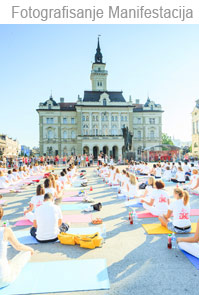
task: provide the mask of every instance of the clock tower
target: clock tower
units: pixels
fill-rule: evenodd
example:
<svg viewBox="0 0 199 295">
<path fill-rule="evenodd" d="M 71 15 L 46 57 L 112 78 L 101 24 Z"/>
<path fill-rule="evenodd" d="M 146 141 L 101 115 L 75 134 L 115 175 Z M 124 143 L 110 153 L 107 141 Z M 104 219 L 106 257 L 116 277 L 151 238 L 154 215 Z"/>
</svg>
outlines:
<svg viewBox="0 0 199 295">
<path fill-rule="evenodd" d="M 107 81 L 108 71 L 105 70 L 106 65 L 107 64 L 103 63 L 103 57 L 102 55 L 99 40 L 99 36 L 98 38 L 98 42 L 95 57 L 95 61 L 92 65 L 92 68 L 90 77 L 92 85 L 92 91 L 107 91 Z"/>
</svg>

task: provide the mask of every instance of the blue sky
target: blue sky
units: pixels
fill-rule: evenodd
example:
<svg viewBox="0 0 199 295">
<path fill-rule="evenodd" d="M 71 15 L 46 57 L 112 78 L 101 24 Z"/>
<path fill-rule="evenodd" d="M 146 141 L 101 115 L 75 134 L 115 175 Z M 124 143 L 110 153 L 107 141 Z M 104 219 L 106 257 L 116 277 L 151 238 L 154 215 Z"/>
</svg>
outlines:
<svg viewBox="0 0 199 295">
<path fill-rule="evenodd" d="M 152 100 L 161 104 L 165 112 L 163 116 L 163 131 L 182 140 L 191 140 L 191 112 L 199 95 L 199 25 L 0 25 L 0 38 L 1 42 L 0 51 L 1 60 L 0 65 L 0 107 L 1 111 L 0 120 L 0 132 L 8 135 L 19 140 L 21 144 L 32 146 L 38 146 L 39 136 L 38 116 L 36 109 L 40 102 L 44 102 L 49 96 L 52 90 L 53 97 L 59 101 L 59 97 L 64 97 L 66 101 L 76 101 L 78 94 L 83 95 L 83 91 L 91 89 L 90 76 L 91 64 L 94 59 L 97 42 L 97 35 L 101 34 L 101 46 L 104 60 L 107 64 L 108 75 L 108 90 L 123 90 L 126 100 L 131 94 L 133 99 L 139 99 L 143 104 L 149 95 Z"/>
</svg>

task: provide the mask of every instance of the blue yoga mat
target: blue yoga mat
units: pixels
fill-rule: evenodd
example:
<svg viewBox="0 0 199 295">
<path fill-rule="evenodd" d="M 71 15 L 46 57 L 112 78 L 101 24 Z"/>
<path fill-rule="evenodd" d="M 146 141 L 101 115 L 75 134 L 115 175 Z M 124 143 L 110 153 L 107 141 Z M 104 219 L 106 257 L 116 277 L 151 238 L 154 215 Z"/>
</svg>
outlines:
<svg viewBox="0 0 199 295">
<path fill-rule="evenodd" d="M 81 204 L 63 204 L 60 206 L 62 211 L 81 211 L 89 207 L 91 205 L 87 204 L 83 204 L 79 203 Z"/>
<path fill-rule="evenodd" d="M 39 243 L 36 239 L 31 236 L 29 231 L 27 230 L 21 230 L 19 231 L 14 231 L 14 233 L 16 237 L 19 241 L 21 243 L 26 245 L 39 244 Z M 81 234 L 92 234 L 98 232 L 101 234 L 101 229 L 100 227 L 96 227 L 92 226 L 90 227 L 74 228 L 70 228 L 67 232 L 67 233 L 80 235 Z M 60 241 L 55 241 L 58 242 Z"/>
<path fill-rule="evenodd" d="M 135 208 L 133 207 L 138 208 L 142 208 L 143 206 L 143 204 L 141 203 L 132 204 L 130 201 L 128 205 L 128 202 L 125 202 L 125 206 L 127 207 L 131 207 Z"/>
<path fill-rule="evenodd" d="M 195 267 L 198 271 L 199 269 L 199 258 L 197 258 L 194 256 L 190 254 L 185 251 L 180 249 L 182 252 L 188 259 Z"/>
<path fill-rule="evenodd" d="M 46 262 L 32 263 L 28 263 L 24 268 L 16 281 L 10 285 L 0 290 L 0 294 L 5 295 L 23 295 L 30 294 L 53 293 L 75 291 L 84 291 L 93 290 L 108 289 L 110 288 L 108 275 L 106 263 L 106 259 L 92 259 L 88 260 L 70 260 Z"/>
</svg>

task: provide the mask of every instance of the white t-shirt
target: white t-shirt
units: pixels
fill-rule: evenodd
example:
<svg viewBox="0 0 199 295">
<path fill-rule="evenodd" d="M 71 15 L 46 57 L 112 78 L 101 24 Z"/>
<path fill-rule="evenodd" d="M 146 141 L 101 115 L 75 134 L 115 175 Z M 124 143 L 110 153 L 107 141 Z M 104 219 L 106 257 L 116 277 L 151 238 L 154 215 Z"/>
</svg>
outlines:
<svg viewBox="0 0 199 295">
<path fill-rule="evenodd" d="M 155 189 L 150 185 L 147 185 L 145 189 L 147 190 L 147 195 L 146 196 L 147 198 L 152 197 L 152 195 Z"/>
<path fill-rule="evenodd" d="M 44 195 L 40 195 L 38 196 L 33 196 L 31 199 L 30 203 L 34 206 L 34 210 L 35 210 L 42 205 L 43 205 L 44 197 Z"/>
<path fill-rule="evenodd" d="M 168 180 L 168 181 L 171 180 L 171 170 L 165 170 L 164 174 L 163 175 L 163 179 Z"/>
<path fill-rule="evenodd" d="M 163 212 L 167 213 L 168 209 L 168 202 L 169 198 L 168 194 L 165 190 L 161 189 L 154 189 L 153 194 L 151 198 L 152 199 L 154 199 L 154 203 L 153 206 L 158 210 L 162 212 Z"/>
<path fill-rule="evenodd" d="M 139 196 L 138 189 L 138 185 L 134 185 L 130 183 L 129 184 L 129 192 L 128 192 L 131 197 L 138 196 Z"/>
<path fill-rule="evenodd" d="M 157 177 L 161 177 L 161 169 L 162 168 L 158 167 L 155 169 L 156 172 L 155 176 Z"/>
<path fill-rule="evenodd" d="M 185 182 L 185 176 L 184 171 L 177 171 L 176 176 L 177 176 L 177 180 L 181 182 Z"/>
<path fill-rule="evenodd" d="M 190 207 L 189 203 L 185 206 L 184 207 L 183 199 L 180 199 L 173 202 L 169 205 L 169 211 L 170 209 L 173 213 L 173 225 L 179 227 L 184 228 L 182 227 L 187 227 L 191 225 L 190 218 Z"/>
<path fill-rule="evenodd" d="M 189 172 L 190 169 L 188 165 L 184 165 L 183 169 L 184 173 L 185 173 Z"/>
<path fill-rule="evenodd" d="M 54 196 L 52 197 L 55 197 L 56 192 L 55 188 L 51 187 L 49 188 L 45 188 L 45 195 L 46 193 L 50 193 Z"/>
<path fill-rule="evenodd" d="M 55 205 L 50 201 L 45 201 L 44 204 L 36 209 L 34 217 L 37 223 L 37 229 L 36 236 L 38 240 L 48 240 L 55 239 L 59 233 L 58 220 L 62 218 L 62 214 L 61 210 L 59 206 Z"/>
<path fill-rule="evenodd" d="M 193 174 L 190 179 L 192 181 L 191 186 L 190 184 L 191 189 L 195 187 L 197 183 L 197 181 L 199 177 L 199 175 L 197 174 Z"/>
</svg>

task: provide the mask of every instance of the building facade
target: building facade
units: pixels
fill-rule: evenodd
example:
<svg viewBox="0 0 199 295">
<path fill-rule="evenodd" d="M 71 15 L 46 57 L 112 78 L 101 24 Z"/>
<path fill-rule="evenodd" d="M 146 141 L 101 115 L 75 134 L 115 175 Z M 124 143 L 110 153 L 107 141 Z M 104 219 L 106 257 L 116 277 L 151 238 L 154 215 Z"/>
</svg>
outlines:
<svg viewBox="0 0 199 295">
<path fill-rule="evenodd" d="M 11 138 L 6 135 L 0 135 L 0 156 L 8 157 L 9 158 L 13 158 L 17 157 L 20 152 L 20 145 L 17 140 L 15 140 Z"/>
<path fill-rule="evenodd" d="M 199 155 L 199 100 L 196 100 L 196 104 L 192 113 L 192 152 L 193 156 L 198 157 Z"/>
<path fill-rule="evenodd" d="M 98 43 L 94 63 L 92 64 L 91 75 L 90 75 L 92 90 L 84 92 L 83 99 L 79 95 L 77 102 L 69 102 L 65 103 L 63 98 L 60 98 L 60 102 L 56 102 L 51 95 L 45 103 L 40 103 L 37 111 L 39 115 L 39 136 L 40 154 L 53 155 L 59 154 L 60 156 L 74 154 L 80 154 L 84 153 L 91 154 L 96 158 L 101 150 L 108 155 L 117 159 L 124 151 L 124 141 L 122 133 L 122 128 L 128 126 L 129 130 L 134 132 L 132 150 L 135 154 L 136 159 L 141 158 L 141 152 L 144 148 L 161 144 L 162 140 L 162 110 L 161 105 L 155 103 L 148 98 L 145 104 L 140 104 L 139 99 L 133 103 L 131 97 L 126 102 L 122 91 L 109 91 L 107 88 L 107 79 L 108 75 L 101 51 L 98 38 Z"/>
</svg>

